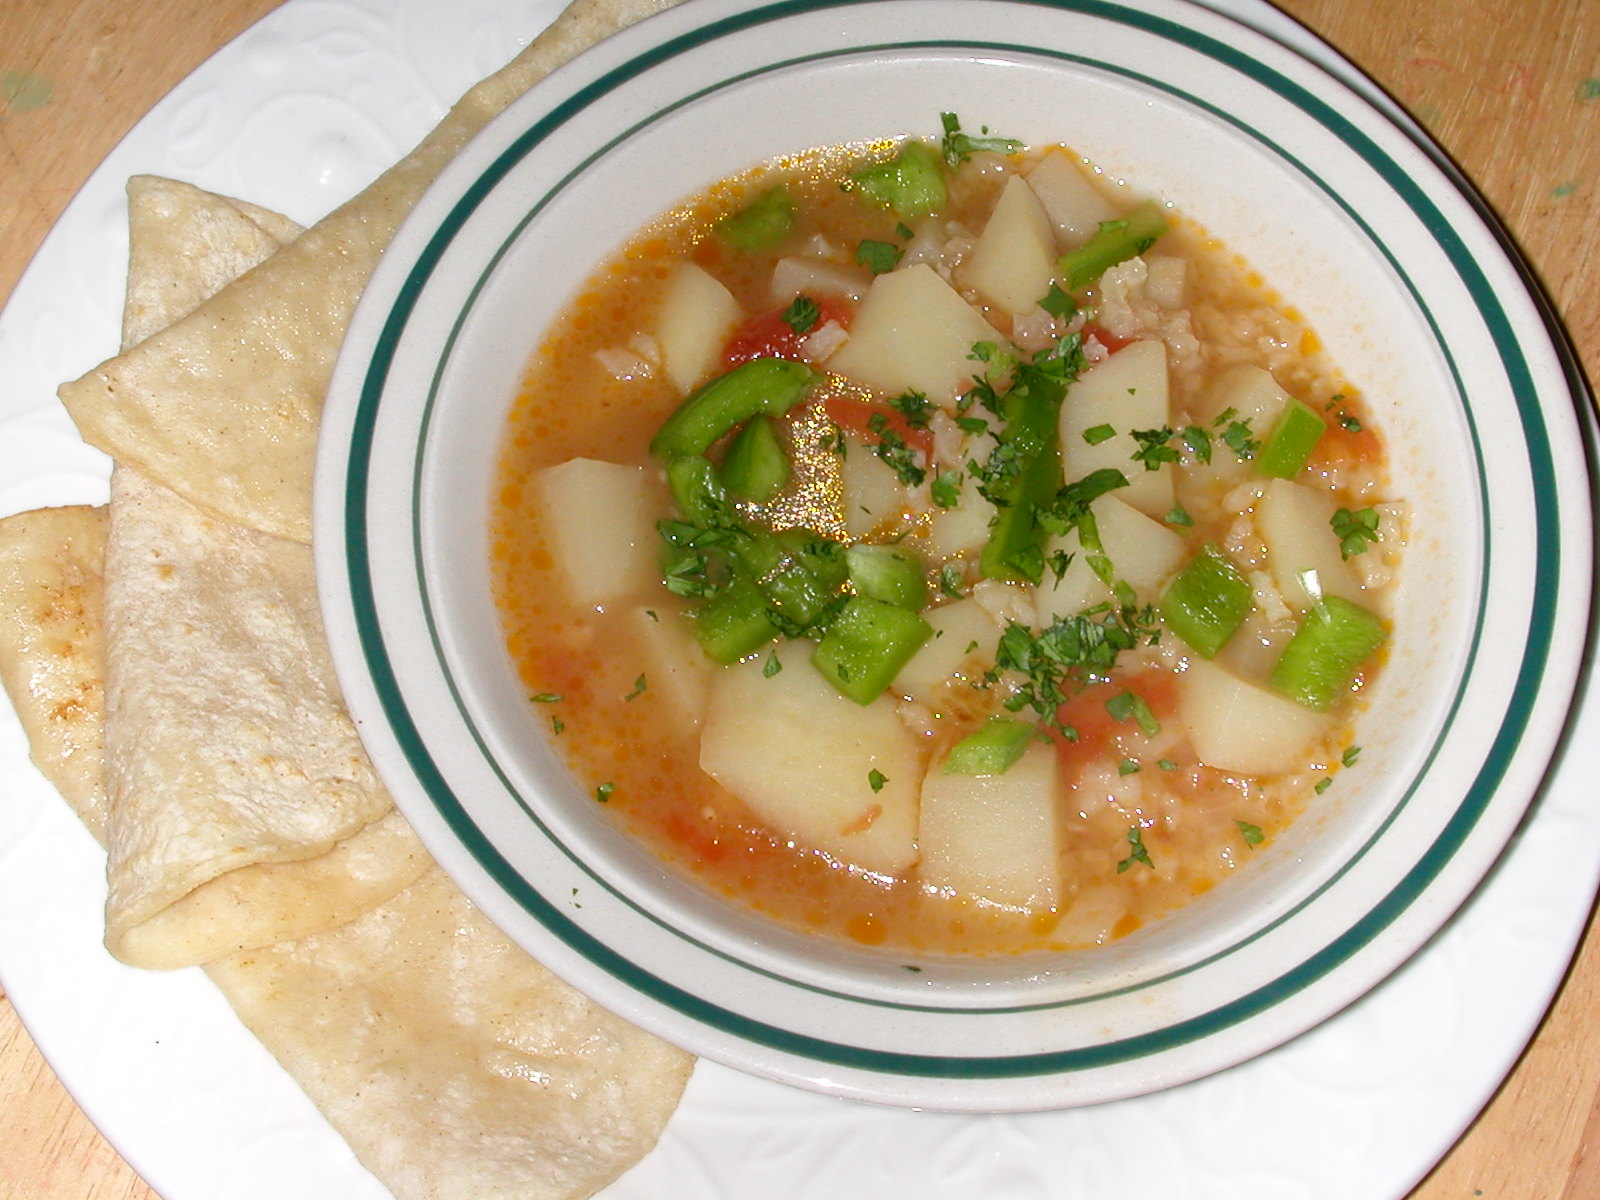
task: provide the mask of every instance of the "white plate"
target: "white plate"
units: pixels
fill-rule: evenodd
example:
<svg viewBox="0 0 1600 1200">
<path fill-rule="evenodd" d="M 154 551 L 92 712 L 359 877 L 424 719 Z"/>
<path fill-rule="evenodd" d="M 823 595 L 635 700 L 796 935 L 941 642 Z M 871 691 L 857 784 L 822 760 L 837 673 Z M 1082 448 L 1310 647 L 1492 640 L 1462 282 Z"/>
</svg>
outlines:
<svg viewBox="0 0 1600 1200">
<path fill-rule="evenodd" d="M 1555 987 L 1587 914 L 1600 859 L 1583 784 L 1600 766 L 1599 716 L 1589 711 L 1542 800 L 1482 892 L 1426 951 L 1378 991 L 1314 1033 L 1233 1071 L 1136 1101 L 1025 1117 L 947 1117 L 853 1106 L 702 1065 L 660 1148 L 606 1197 L 955 1197 L 1190 1197 L 1355 1200 L 1402 1195 L 1463 1128 L 1519 1052 Z M 549 1 L 530 14 L 501 14 L 492 3 L 290 1 L 177 88 L 122 144 L 62 218 L 0 320 L 0 511 L 104 497 L 105 462 L 82 446 L 53 399 L 54 387 L 114 350 L 122 279 L 121 181 L 136 170 L 171 174 L 314 220 L 410 146 L 457 92 L 502 61 L 556 11 Z M 46 1055 L 109 1138 L 168 1200 L 297 1196 L 373 1199 L 385 1195 L 196 971 L 156 976 L 118 967 L 98 946 L 103 888 L 98 851 L 27 764 L 21 735 L 9 719 L 0 731 L 0 977 Z M 1272 11 L 1240 1 L 1236 9 L 1267 28 L 1282 27 Z"/>
<path fill-rule="evenodd" d="M 451 165 L 392 242 L 355 316 L 324 412 L 315 522 L 324 613 L 346 695 L 377 767 L 436 859 L 515 940 L 612 1009 L 713 1060 L 828 1093 L 913 1107 L 982 1112 L 1052 1108 L 1124 1098 L 1230 1067 L 1318 1023 L 1391 971 L 1442 923 L 1500 853 L 1543 769 L 1566 708 L 1588 605 L 1589 508 L 1572 400 L 1541 323 L 1475 212 L 1408 138 L 1299 55 L 1180 0 L 1127 10 L 979 0 L 882 0 L 791 4 L 698 0 L 618 37 L 515 104 Z M 497 637 L 485 505 L 495 467 L 494 439 L 525 362 L 571 286 L 613 252 L 618 236 L 714 181 L 769 155 L 925 126 L 942 108 L 1032 142 L 1062 135 L 1110 175 L 1161 195 L 1250 259 L 1299 309 L 1378 412 L 1412 520 L 1389 665 L 1356 724 L 1362 767 L 1235 883 L 1101 952 L 1017 965 L 889 959 L 789 935 L 688 892 L 610 824 L 544 746 L 529 743 L 525 692 Z"/>
</svg>

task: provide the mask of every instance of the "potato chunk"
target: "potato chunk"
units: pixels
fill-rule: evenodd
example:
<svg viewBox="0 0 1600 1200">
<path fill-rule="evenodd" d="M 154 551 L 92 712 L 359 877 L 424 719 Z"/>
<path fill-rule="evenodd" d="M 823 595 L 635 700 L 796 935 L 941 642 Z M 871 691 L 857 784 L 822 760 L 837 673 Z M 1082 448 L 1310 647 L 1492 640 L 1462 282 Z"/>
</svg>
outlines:
<svg viewBox="0 0 1600 1200">
<path fill-rule="evenodd" d="M 599 606 L 643 593 L 656 582 L 660 540 L 655 527 L 656 516 L 666 507 L 659 485 L 643 468 L 580 458 L 535 472 L 531 478 L 541 508 L 550 551 L 572 599 L 582 606 Z"/>
<path fill-rule="evenodd" d="M 797 642 L 778 652 L 784 669 L 768 676 L 764 655 L 722 669 L 714 675 L 701 740 L 700 766 L 774 830 L 867 871 L 897 875 L 916 863 L 916 807 L 923 766 L 917 744 L 901 723 L 892 700 L 885 694 L 863 708 L 839 694 L 809 664 L 809 647 Z"/>
<path fill-rule="evenodd" d="M 1151 602 L 1163 583 L 1181 566 L 1186 552 L 1183 537 L 1159 521 L 1140 512 L 1112 494 L 1098 498 L 1091 506 L 1103 552 L 1109 560 L 1116 578 L 1129 584 L 1140 601 Z M 1073 615 L 1095 605 L 1114 602 L 1113 590 L 1095 572 L 1081 546 L 1077 528 L 1050 540 L 1046 548 L 1047 563 L 1060 551 L 1071 557 L 1059 578 L 1048 569 L 1035 594 L 1037 623 L 1045 628 L 1059 617 Z"/>
<path fill-rule="evenodd" d="M 1004 774 L 988 776 L 944 774 L 942 760 L 934 764 L 922 786 L 920 837 L 923 857 L 920 872 L 924 883 L 1005 906 L 1049 906 L 1057 903 L 1059 886 L 1058 866 L 1059 824 L 1055 792 L 1056 754 L 1051 746 L 1035 743 Z"/>
<path fill-rule="evenodd" d="M 827 362 L 828 369 L 892 395 L 914 390 L 941 404 L 951 403 L 969 384 L 977 365 L 970 357 L 973 345 L 980 342 L 1000 343 L 1003 339 L 991 325 L 927 264 L 918 264 L 875 277 L 852 322 L 850 339 Z"/>
<path fill-rule="evenodd" d="M 720 361 L 724 345 L 743 314 L 738 302 L 724 285 L 696 264 L 686 262 L 675 267 L 663 300 L 656 332 L 665 374 L 678 391 L 686 394 L 713 374 Z"/>
<path fill-rule="evenodd" d="M 1320 594 L 1338 596 L 1356 603 L 1364 603 L 1364 591 L 1352 566 L 1342 558 L 1339 539 L 1333 532 L 1331 522 L 1338 505 L 1332 494 L 1280 479 L 1269 480 L 1255 510 L 1256 527 L 1266 546 L 1275 586 L 1282 597 L 1303 612 L 1314 600 L 1301 581 L 1302 572 L 1316 572 Z"/>
<path fill-rule="evenodd" d="M 1248 775 L 1272 774 L 1301 768 L 1329 728 L 1325 718 L 1277 694 L 1233 675 L 1229 670 L 1195 656 L 1180 679 L 1178 712 L 1199 760 L 1207 766 Z"/>
<path fill-rule="evenodd" d="M 1104 467 L 1124 472 L 1130 485 L 1117 491 L 1119 500 L 1158 520 L 1174 507 L 1173 473 L 1170 465 L 1151 471 L 1133 457 L 1139 447 L 1132 433 L 1160 429 L 1169 425 L 1169 392 L 1165 344 L 1156 340 L 1139 340 L 1128 345 L 1085 372 L 1070 387 L 1061 410 L 1060 431 L 1064 472 L 1069 483 Z M 1092 444 L 1084 436 L 1087 431 L 1109 426 L 1113 435 Z"/>
<path fill-rule="evenodd" d="M 987 302 L 1017 315 L 1032 310 L 1047 293 L 1056 269 L 1055 233 L 1049 216 L 1022 176 L 1010 177 L 961 271 L 961 283 L 976 290 Z"/>
<path fill-rule="evenodd" d="M 1088 240 L 1098 229 L 1101 223 L 1117 218 L 1120 213 L 1089 179 L 1085 171 L 1063 151 L 1056 149 L 1046 153 L 1025 178 L 1051 219 L 1059 246 L 1063 250 L 1072 249 Z"/>
</svg>

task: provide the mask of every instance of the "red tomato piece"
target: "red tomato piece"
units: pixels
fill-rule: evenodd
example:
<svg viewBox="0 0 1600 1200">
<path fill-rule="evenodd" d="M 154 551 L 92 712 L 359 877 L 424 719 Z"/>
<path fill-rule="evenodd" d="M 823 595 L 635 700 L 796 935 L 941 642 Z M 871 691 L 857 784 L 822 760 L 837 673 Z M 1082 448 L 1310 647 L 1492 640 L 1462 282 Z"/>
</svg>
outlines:
<svg viewBox="0 0 1600 1200">
<path fill-rule="evenodd" d="M 841 396 L 829 396 L 824 403 L 828 418 L 845 432 L 869 444 L 882 441 L 885 432 L 895 435 L 908 447 L 930 460 L 933 452 L 933 437 L 930 429 L 913 425 L 905 414 L 885 403 L 874 403 Z"/>
<path fill-rule="evenodd" d="M 1086 340 L 1091 337 L 1106 349 L 1108 353 L 1113 354 L 1138 339 L 1121 337 L 1112 333 L 1100 325 L 1091 323 L 1084 326 L 1082 330 L 1082 335 Z"/>
<path fill-rule="evenodd" d="M 1131 692 L 1143 700 L 1158 722 L 1165 723 L 1175 717 L 1177 702 L 1175 679 L 1169 672 L 1150 670 L 1129 678 L 1088 685 L 1057 710 L 1057 724 L 1073 728 L 1078 734 L 1076 741 L 1063 737 L 1054 729 L 1048 731 L 1056 739 L 1058 760 L 1064 775 L 1073 776 L 1085 765 L 1112 752 L 1114 743 L 1119 734 L 1136 727 L 1119 722 L 1107 709 L 1106 703 L 1124 692 Z"/>
<path fill-rule="evenodd" d="M 736 329 L 724 348 L 724 363 L 728 368 L 760 357 L 773 357 L 801 360 L 800 348 L 806 337 L 830 321 L 834 321 L 847 328 L 854 313 L 850 303 L 846 298 L 829 296 L 816 299 L 819 314 L 814 324 L 804 332 L 797 332 L 783 317 L 789 306 L 752 317 Z"/>
</svg>

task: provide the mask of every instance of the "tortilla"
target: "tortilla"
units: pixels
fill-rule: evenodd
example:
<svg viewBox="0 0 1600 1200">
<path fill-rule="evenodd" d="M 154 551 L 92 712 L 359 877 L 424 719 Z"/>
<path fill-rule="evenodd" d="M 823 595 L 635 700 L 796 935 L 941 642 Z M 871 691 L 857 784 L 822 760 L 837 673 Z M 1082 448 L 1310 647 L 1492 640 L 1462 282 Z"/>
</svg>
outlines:
<svg viewBox="0 0 1600 1200">
<path fill-rule="evenodd" d="M 175 968 L 331 928 L 387 899 L 428 867 L 426 855 L 371 769 L 339 694 L 323 636 L 309 547 L 217 520 L 134 468 L 118 463 L 113 472 L 105 568 L 106 762 L 108 874 L 106 945 L 132 966 Z M 298 236 L 298 228 L 277 215 L 173 181 L 138 176 L 129 183 L 130 260 L 124 344 L 183 316 L 238 275 Z"/>
<path fill-rule="evenodd" d="M 377 259 L 419 196 L 466 142 L 511 101 L 554 68 L 602 38 L 678 0 L 577 0 L 509 65 L 471 89 L 418 147 L 347 204 L 184 318 L 59 390 L 85 441 L 140 469 L 215 515 L 256 529 L 301 541 L 310 540 L 312 477 L 319 417 L 330 375 L 351 314 Z"/>
<path fill-rule="evenodd" d="M 653 1146 L 681 1096 L 694 1060 L 588 1001 L 514 946 L 436 869 L 383 906 L 334 931 L 212 964 L 207 968 L 244 1020 L 282 1062 L 361 1159 L 402 1200 L 480 1200 L 487 1197 L 544 1200 L 588 1196 L 617 1177 Z"/>
<path fill-rule="evenodd" d="M 680 1098 L 694 1059 L 595 1006 L 508 942 L 423 855 L 420 879 L 338 927 L 212 961 L 205 968 L 246 1024 L 299 1083 L 365 1164 L 401 1200 L 448 1200 L 486 1197 L 580 1200 L 622 1174 L 654 1145 Z M 0 676 L 24 717 L 35 759 L 56 786 L 101 797 L 102 663 L 106 606 L 100 564 L 106 521 L 104 510 L 83 507 L 22 514 L 0 522 Z M 268 631 L 304 618 L 305 586 L 288 584 L 305 565 L 306 547 L 216 522 L 138 472 L 118 465 L 113 508 L 122 544 L 110 558 L 111 592 L 124 586 L 119 556 L 142 546 L 157 565 L 142 586 L 164 582 L 173 590 L 147 602 L 139 623 L 205 624 L 189 651 L 233 628 L 252 638 L 263 615 Z M 219 877 L 167 911 L 202 905 L 210 915 L 192 927 L 263 926 L 256 907 L 283 909 L 282 894 L 298 892 L 326 918 L 326 898 L 315 893 L 362 874 L 357 835 L 312 863 L 252 865 Z M 173 235 L 174 209 L 154 217 L 135 201 L 132 260 L 155 310 L 194 289 L 238 243 L 208 236 L 205 248 Z M 256 598 L 231 623 L 214 611 L 228 590 L 204 585 L 198 611 L 181 586 L 192 570 L 248 580 L 257 568 L 283 587 L 244 585 Z M 181 697 L 194 686 L 186 664 L 144 653 L 141 668 L 151 688 L 163 682 Z M 227 205 L 198 193 L 181 204 L 230 224 Z M 409 831 L 393 811 L 365 830 Z M 103 819 L 104 806 L 73 804 L 91 828 Z M 202 742 L 227 732 L 200 721 L 189 732 Z M 162 544 L 139 535 L 147 522 L 153 532 L 189 531 Z M 314 655 L 327 653 L 306 625 L 297 631 Z M 185 191 L 152 183 L 147 193 L 169 199 Z M 298 729 L 307 740 L 327 732 L 320 722 Z M 210 744 L 192 747 L 202 760 L 221 752 Z M 175 813 L 188 812 L 189 800 L 174 794 Z M 119 602 L 136 603 L 138 587 Z"/>
<path fill-rule="evenodd" d="M 35 764 L 53 783 L 97 840 L 105 843 L 106 811 L 102 743 L 104 686 L 102 643 L 102 564 L 106 534 L 105 509 L 85 506 L 36 510 L 0 519 L 0 683 L 12 698 Z"/>
<path fill-rule="evenodd" d="M 126 350 L 188 314 L 236 278 L 297 238 L 302 231 L 294 221 L 248 202 L 213 194 L 185 182 L 142 174 L 130 178 L 126 186 L 130 221 L 129 268 L 123 317 L 122 350 Z M 192 269 L 182 273 L 171 271 L 169 264 L 188 258 Z"/>
<path fill-rule="evenodd" d="M 297 1081 L 361 1160 L 401 1200 L 581 1200 L 623 1173 L 653 1146 L 678 1103 L 693 1065 L 692 1057 L 614 1017 L 561 982 L 502 936 L 436 868 L 388 901 L 335 930 L 214 961 L 205 968 L 244 1022 Z M 101 595 L 94 551 L 103 535 L 103 510 L 80 507 L 29 512 L 0 521 L 0 565 L 22 567 L 0 577 L 0 676 L 24 720 L 35 760 L 65 796 L 77 789 L 100 790 L 92 777 L 101 729 L 98 703 Z M 35 720 L 65 698 L 64 720 Z M 97 809 L 72 804 L 92 830 Z"/>
</svg>

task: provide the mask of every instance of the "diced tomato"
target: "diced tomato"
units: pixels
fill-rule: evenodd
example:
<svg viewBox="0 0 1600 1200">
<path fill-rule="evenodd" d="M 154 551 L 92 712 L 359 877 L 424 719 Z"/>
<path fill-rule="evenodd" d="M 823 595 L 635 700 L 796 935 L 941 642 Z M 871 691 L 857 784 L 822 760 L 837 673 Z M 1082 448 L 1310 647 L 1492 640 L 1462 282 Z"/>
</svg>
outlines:
<svg viewBox="0 0 1600 1200">
<path fill-rule="evenodd" d="M 789 306 L 767 312 L 749 319 L 735 330 L 724 348 L 724 363 L 728 368 L 759 357 L 775 357 L 793 360 L 801 360 L 800 346 L 810 334 L 832 320 L 847 329 L 854 312 L 850 302 L 841 296 L 816 298 L 819 314 L 814 324 L 803 333 L 796 331 L 783 317 Z"/>
<path fill-rule="evenodd" d="M 913 425 L 905 414 L 885 403 L 873 403 L 842 396 L 830 396 L 823 402 L 827 416 L 845 432 L 869 444 L 882 441 L 884 432 L 897 436 L 906 446 L 930 459 L 933 451 L 933 436 L 929 428 Z"/>
<path fill-rule="evenodd" d="M 1130 337 L 1122 337 L 1114 334 L 1101 325 L 1091 323 L 1085 325 L 1082 330 L 1082 336 L 1086 339 L 1091 337 L 1106 349 L 1108 353 L 1114 354 L 1137 339 Z"/>
<path fill-rule="evenodd" d="M 1110 753 L 1117 736 L 1133 727 L 1118 721 L 1107 709 L 1107 702 L 1124 692 L 1132 692 L 1143 700 L 1156 719 L 1164 724 L 1175 716 L 1177 693 L 1174 677 L 1166 671 L 1148 670 L 1129 678 L 1090 685 L 1071 697 L 1057 712 L 1057 723 L 1077 730 L 1077 740 L 1071 740 L 1052 730 L 1057 746 L 1058 761 L 1064 776 L 1071 778 L 1086 764 Z"/>
<path fill-rule="evenodd" d="M 1376 433 L 1364 425 L 1356 430 L 1348 429 L 1336 419 L 1329 421 L 1312 454 L 1311 461 L 1312 468 L 1324 468 L 1346 463 L 1376 463 L 1381 461 L 1383 453 L 1382 441 Z"/>
</svg>

